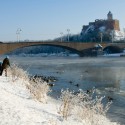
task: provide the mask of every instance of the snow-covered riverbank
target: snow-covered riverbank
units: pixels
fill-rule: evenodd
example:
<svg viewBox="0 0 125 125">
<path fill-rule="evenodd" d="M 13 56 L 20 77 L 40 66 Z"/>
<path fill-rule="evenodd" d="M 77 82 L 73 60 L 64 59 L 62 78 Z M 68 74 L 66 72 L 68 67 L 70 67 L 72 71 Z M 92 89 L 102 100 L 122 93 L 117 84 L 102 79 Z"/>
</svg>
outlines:
<svg viewBox="0 0 125 125">
<path fill-rule="evenodd" d="M 53 98 L 47 96 L 47 98 L 46 102 L 42 103 L 32 98 L 31 94 L 26 87 L 26 83 L 24 84 L 23 85 L 24 80 L 18 79 L 15 80 L 10 77 L 0 76 L 0 125 L 44 125 L 88 125 L 92 125 L 89 121 L 90 114 L 89 113 L 91 112 L 88 112 L 88 118 L 85 116 L 87 120 L 82 119 L 82 121 L 78 119 L 77 118 L 76 116 L 72 115 L 66 120 L 65 121 L 59 112 L 59 109 L 61 104 L 60 100 L 51 99 Z M 96 123 L 96 125 L 119 125 L 116 123 L 110 122 L 110 120 L 105 116 L 101 115 L 103 116 L 98 116 L 100 119 L 100 121 L 96 120 L 98 119 L 94 119 L 94 123 Z"/>
<path fill-rule="evenodd" d="M 62 120 L 61 116 L 57 113 L 57 110 L 59 106 L 59 102 L 49 97 L 48 98 L 47 103 L 41 103 L 32 99 L 27 91 L 24 86 L 16 85 L 13 84 L 9 82 L 9 78 L 3 77 L 5 76 L 0 76 L 0 125 L 40 125 L 71 125 L 69 124 L 76 125 L 76 124 L 80 125 L 81 123 L 72 119 L 71 118 L 69 123 L 69 121 L 62 121 Z"/>
</svg>

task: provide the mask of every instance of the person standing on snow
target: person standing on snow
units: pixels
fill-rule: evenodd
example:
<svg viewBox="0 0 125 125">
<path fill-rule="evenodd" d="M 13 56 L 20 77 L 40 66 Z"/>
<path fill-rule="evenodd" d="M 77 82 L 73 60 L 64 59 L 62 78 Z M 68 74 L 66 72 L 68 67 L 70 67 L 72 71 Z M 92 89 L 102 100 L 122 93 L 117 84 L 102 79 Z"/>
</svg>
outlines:
<svg viewBox="0 0 125 125">
<path fill-rule="evenodd" d="M 2 70 L 2 62 L 0 62 L 0 75 L 2 75 L 2 72 L 1 74 Z"/>
<path fill-rule="evenodd" d="M 3 60 L 1 73 L 0 75 L 2 75 L 2 74 L 5 69 L 5 76 L 7 76 L 7 69 L 10 65 L 9 58 L 9 56 L 5 56 L 7 57 Z"/>
</svg>

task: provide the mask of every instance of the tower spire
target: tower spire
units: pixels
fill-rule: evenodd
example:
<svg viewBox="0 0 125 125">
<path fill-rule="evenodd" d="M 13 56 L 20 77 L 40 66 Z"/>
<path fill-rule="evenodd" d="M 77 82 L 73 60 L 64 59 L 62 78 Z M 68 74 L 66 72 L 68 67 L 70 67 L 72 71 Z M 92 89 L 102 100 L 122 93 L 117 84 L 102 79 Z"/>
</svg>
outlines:
<svg viewBox="0 0 125 125">
<path fill-rule="evenodd" d="M 113 16 L 110 10 L 108 14 L 107 13 L 107 18 L 108 20 L 112 20 L 113 18 Z"/>
</svg>

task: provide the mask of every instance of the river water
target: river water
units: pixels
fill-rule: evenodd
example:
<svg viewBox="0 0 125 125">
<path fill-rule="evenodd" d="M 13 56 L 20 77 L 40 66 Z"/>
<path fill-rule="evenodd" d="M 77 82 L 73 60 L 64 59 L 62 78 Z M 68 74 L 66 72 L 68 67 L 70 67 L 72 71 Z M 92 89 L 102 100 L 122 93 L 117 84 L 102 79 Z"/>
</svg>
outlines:
<svg viewBox="0 0 125 125">
<path fill-rule="evenodd" d="M 52 87 L 52 92 L 50 95 L 56 98 L 60 96 L 60 91 L 63 87 L 63 89 L 70 88 L 68 89 L 77 91 L 80 89 L 86 90 L 90 90 L 94 88 L 96 89 L 96 93 L 102 96 L 105 95 L 106 99 L 109 96 L 113 98 L 113 102 L 109 111 L 108 112 L 108 116 L 112 121 L 116 121 L 121 123 L 121 124 L 125 125 L 125 58 L 123 57 L 101 57 L 91 58 L 71 57 L 41 57 L 26 57 L 10 56 L 10 61 L 11 63 L 15 63 L 25 70 L 28 71 L 29 74 L 34 75 L 53 76 L 57 78 L 58 80 L 54 83 L 55 85 L 56 86 Z M 0 60 L 4 59 L 0 56 Z"/>
</svg>

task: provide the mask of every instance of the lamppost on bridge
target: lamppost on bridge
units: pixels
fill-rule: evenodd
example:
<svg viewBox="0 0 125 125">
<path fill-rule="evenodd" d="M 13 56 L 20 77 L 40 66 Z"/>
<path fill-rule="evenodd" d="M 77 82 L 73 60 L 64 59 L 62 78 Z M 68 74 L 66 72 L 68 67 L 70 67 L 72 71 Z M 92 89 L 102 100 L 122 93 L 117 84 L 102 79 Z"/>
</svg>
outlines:
<svg viewBox="0 0 125 125">
<path fill-rule="evenodd" d="M 70 29 L 67 29 L 68 34 L 67 38 L 68 36 L 68 43 L 69 41 L 69 35 Z"/>
<path fill-rule="evenodd" d="M 17 38 L 17 42 L 21 41 L 20 40 L 20 34 L 22 30 L 19 28 L 18 28 L 16 32 Z"/>
<path fill-rule="evenodd" d="M 63 40 L 63 32 L 59 33 L 61 34 L 61 43 Z"/>
<path fill-rule="evenodd" d="M 123 28 L 124 36 L 124 42 L 125 40 L 125 28 Z"/>
</svg>

